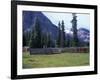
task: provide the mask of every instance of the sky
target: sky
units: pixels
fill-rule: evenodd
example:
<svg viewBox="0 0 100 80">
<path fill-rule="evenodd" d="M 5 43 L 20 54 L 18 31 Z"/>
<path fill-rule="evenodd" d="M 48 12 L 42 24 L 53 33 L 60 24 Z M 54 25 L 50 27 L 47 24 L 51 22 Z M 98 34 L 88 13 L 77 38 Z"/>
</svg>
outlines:
<svg viewBox="0 0 100 80">
<path fill-rule="evenodd" d="M 60 23 L 63 19 L 64 20 L 65 28 L 65 30 L 70 30 L 72 27 L 71 21 L 72 19 L 72 13 L 65 13 L 51 12 L 42 12 L 43 14 L 49 18 L 51 22 L 57 26 L 58 26 L 58 22 L 60 21 Z M 78 13 L 76 14 L 77 18 L 77 26 L 78 30 L 80 28 L 85 28 L 89 30 L 90 28 L 90 15 L 88 14 L 84 14 L 80 13 L 82 14 Z"/>
</svg>

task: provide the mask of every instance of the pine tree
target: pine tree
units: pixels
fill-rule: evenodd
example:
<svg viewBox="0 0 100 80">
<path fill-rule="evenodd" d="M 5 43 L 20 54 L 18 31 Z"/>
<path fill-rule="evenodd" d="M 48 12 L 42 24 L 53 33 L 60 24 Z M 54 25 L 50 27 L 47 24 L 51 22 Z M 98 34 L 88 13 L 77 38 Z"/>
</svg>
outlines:
<svg viewBox="0 0 100 80">
<path fill-rule="evenodd" d="M 42 33 L 41 36 L 41 42 L 42 48 L 45 48 L 46 37 L 44 33 Z"/>
<path fill-rule="evenodd" d="M 58 31 L 57 42 L 56 42 L 58 47 L 61 47 L 61 25 L 59 20 L 58 27 Z"/>
<path fill-rule="evenodd" d="M 48 45 L 48 32 L 47 32 L 44 38 L 46 39 L 44 39 L 45 41 L 45 46 L 47 49 Z"/>
<path fill-rule="evenodd" d="M 61 47 L 65 47 L 65 30 L 64 21 L 62 19 L 62 23 L 61 28 L 62 28 L 61 35 Z"/>
<path fill-rule="evenodd" d="M 66 43 L 67 41 L 66 46 L 69 47 L 71 46 L 70 41 L 71 43 L 70 36 L 68 34 L 67 38 Z"/>
<path fill-rule="evenodd" d="M 78 41 L 77 30 L 77 17 L 75 13 L 71 14 L 73 15 L 73 18 L 71 22 L 72 23 L 73 33 L 73 41 L 72 45 L 75 47 L 79 46 L 78 45 Z"/>
<path fill-rule="evenodd" d="M 26 45 L 27 46 L 29 46 L 30 36 L 31 32 L 30 34 L 30 31 L 28 31 L 25 33 Z"/>
<path fill-rule="evenodd" d="M 30 38 L 29 43 L 30 48 L 35 48 L 35 44 L 36 46 L 35 41 L 36 34 L 35 31 L 35 27 L 33 23 L 32 28 L 30 36 L 31 34 Z"/>
<path fill-rule="evenodd" d="M 51 38 L 51 34 L 49 33 L 47 37 L 48 37 L 48 42 L 47 46 L 50 47 L 51 47 L 52 42 Z"/>
<path fill-rule="evenodd" d="M 24 34 L 23 35 L 23 47 L 26 46 L 26 38 Z"/>
<path fill-rule="evenodd" d="M 36 30 L 36 35 L 37 33 L 35 40 L 36 38 L 37 48 L 41 48 L 42 44 L 41 46 L 41 32 L 40 23 L 37 17 L 35 28 Z"/>
<path fill-rule="evenodd" d="M 33 28 L 31 33 L 30 44 L 30 48 L 41 48 L 42 47 L 41 38 L 41 30 L 39 21 L 38 17 L 36 17 L 32 28 Z"/>
</svg>

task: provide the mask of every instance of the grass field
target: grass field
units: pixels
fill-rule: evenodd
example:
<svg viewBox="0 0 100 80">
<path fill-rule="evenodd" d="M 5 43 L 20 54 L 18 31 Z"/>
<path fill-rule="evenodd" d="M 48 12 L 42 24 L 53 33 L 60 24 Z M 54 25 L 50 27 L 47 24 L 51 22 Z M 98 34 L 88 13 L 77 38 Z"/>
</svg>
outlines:
<svg viewBox="0 0 100 80">
<path fill-rule="evenodd" d="M 89 53 L 64 53 L 58 54 L 44 55 L 29 55 L 29 53 L 27 52 L 25 53 L 24 51 L 23 56 L 23 68 L 38 68 L 53 67 L 61 67 L 76 66 L 89 65 Z"/>
</svg>

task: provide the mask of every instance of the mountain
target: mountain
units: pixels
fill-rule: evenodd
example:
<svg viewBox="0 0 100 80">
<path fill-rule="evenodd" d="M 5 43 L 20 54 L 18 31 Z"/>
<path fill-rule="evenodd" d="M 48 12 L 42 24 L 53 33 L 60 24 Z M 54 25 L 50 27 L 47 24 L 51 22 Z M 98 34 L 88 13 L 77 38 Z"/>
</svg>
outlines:
<svg viewBox="0 0 100 80">
<path fill-rule="evenodd" d="M 85 42 L 89 42 L 90 38 L 90 31 L 89 30 L 84 28 L 80 28 L 78 31 L 78 38 L 83 41 Z"/>
<path fill-rule="evenodd" d="M 49 33 L 53 36 L 50 36 L 54 39 L 58 38 L 57 37 L 58 30 L 57 26 L 54 25 L 42 12 L 38 12 L 34 11 L 35 12 L 31 11 L 23 11 L 23 32 L 26 32 L 31 30 L 32 28 L 32 24 L 33 26 L 35 19 L 34 21 L 35 17 L 38 17 L 39 21 L 41 26 L 40 26 L 43 33 Z"/>
<path fill-rule="evenodd" d="M 83 28 L 79 28 L 77 33 L 78 35 L 78 37 L 80 41 L 89 42 L 90 36 L 90 31 L 87 29 Z M 73 33 L 72 30 L 67 30 L 67 35 L 70 36 L 71 39 L 73 37 Z"/>
</svg>

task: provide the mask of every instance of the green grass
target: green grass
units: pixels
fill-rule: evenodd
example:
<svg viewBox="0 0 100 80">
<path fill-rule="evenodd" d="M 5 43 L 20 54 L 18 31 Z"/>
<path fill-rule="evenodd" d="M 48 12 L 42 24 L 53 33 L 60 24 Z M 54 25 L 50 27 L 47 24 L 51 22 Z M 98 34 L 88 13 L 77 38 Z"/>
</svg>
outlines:
<svg viewBox="0 0 100 80">
<path fill-rule="evenodd" d="M 43 55 L 29 55 L 28 51 L 26 54 L 24 51 L 23 56 L 23 68 L 38 68 L 53 67 L 61 67 L 76 66 L 82 66 L 89 65 L 89 53 L 65 53 L 57 54 Z"/>
</svg>

